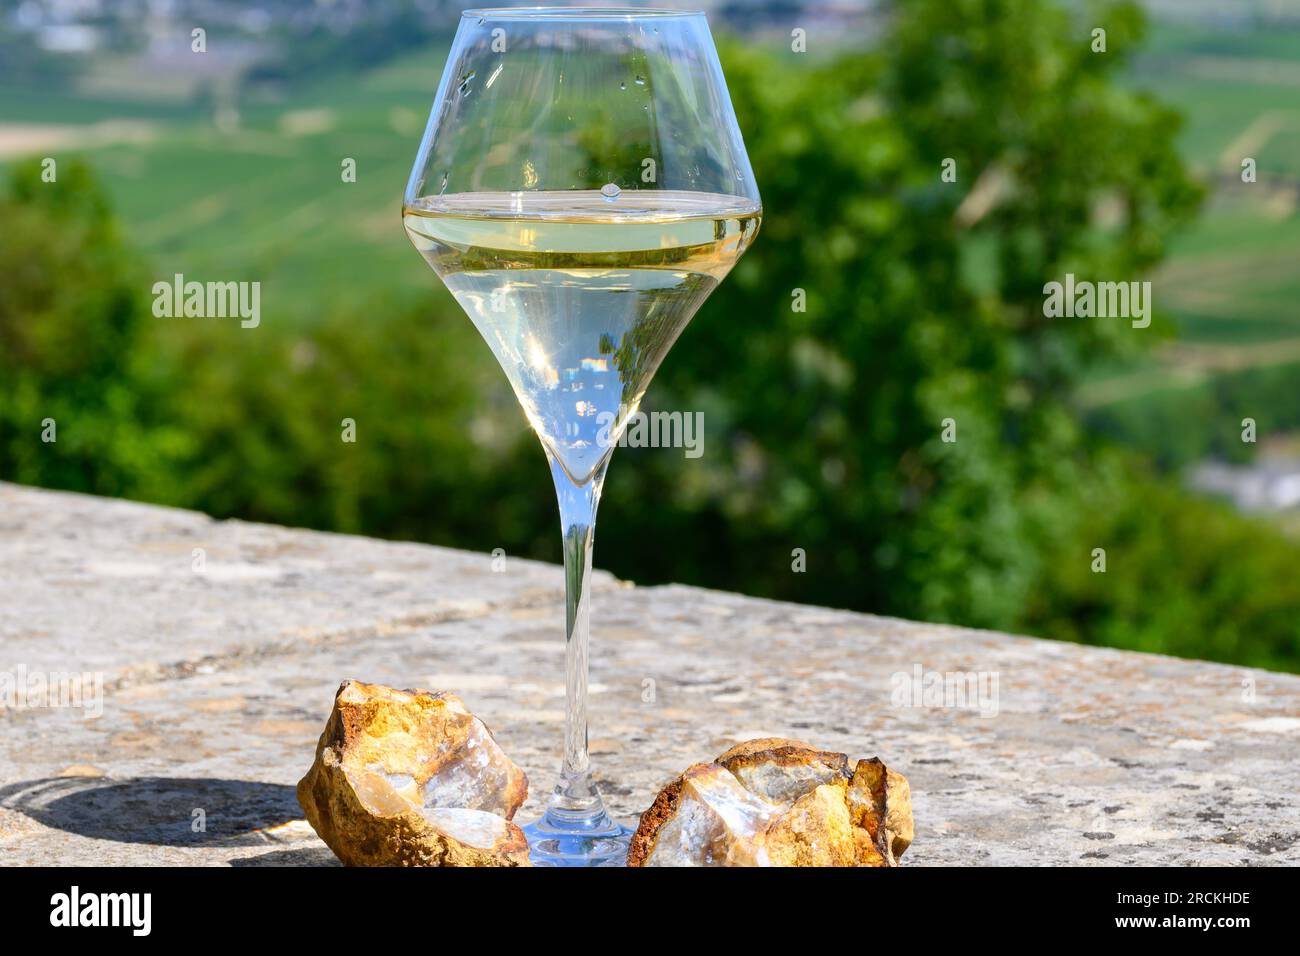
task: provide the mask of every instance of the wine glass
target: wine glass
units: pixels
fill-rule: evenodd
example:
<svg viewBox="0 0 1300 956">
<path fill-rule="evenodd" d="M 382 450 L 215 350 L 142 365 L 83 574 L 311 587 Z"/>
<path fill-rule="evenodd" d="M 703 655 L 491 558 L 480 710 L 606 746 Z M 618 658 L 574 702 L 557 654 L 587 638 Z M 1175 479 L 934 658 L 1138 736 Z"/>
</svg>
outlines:
<svg viewBox="0 0 1300 956">
<path fill-rule="evenodd" d="M 403 222 L 412 242 L 456 298 L 495 354 L 546 453 L 559 503 L 566 579 L 566 717 L 561 777 L 542 818 L 525 828 L 534 865 L 622 865 L 630 831 L 610 818 L 591 777 L 587 732 L 589 584 L 596 511 L 610 455 L 665 354 L 704 300 L 734 265 L 758 231 L 762 206 L 705 16 L 698 12 L 626 8 L 532 7 L 471 10 L 463 12 L 404 197 Z"/>
</svg>

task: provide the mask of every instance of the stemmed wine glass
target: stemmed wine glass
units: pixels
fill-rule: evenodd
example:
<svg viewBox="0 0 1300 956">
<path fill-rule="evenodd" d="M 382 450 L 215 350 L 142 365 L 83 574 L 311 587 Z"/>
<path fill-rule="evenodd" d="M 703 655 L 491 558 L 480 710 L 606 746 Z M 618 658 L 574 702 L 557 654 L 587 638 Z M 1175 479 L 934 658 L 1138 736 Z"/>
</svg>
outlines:
<svg viewBox="0 0 1300 956">
<path fill-rule="evenodd" d="M 704 14 L 656 9 L 534 7 L 472 10 L 463 13 L 403 199 L 403 221 L 410 239 L 455 297 L 494 352 L 546 453 L 559 502 L 566 578 L 566 719 L 561 779 L 542 818 L 525 828 L 534 865 L 621 865 L 630 832 L 609 818 L 590 773 L 586 716 L 590 569 L 596 510 L 611 453 L 668 349 L 699 307 L 737 261 L 759 229 L 761 202 Z"/>
</svg>

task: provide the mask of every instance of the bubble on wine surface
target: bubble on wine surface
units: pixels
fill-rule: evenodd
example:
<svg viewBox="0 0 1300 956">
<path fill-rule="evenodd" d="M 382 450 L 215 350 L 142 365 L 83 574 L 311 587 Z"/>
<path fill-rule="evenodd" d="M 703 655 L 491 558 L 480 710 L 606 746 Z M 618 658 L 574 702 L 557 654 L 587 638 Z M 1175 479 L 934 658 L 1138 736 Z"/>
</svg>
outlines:
<svg viewBox="0 0 1300 956">
<path fill-rule="evenodd" d="M 615 183 L 608 183 L 600 188 L 600 192 L 604 199 L 611 202 L 616 201 L 621 194 L 621 189 Z"/>
</svg>

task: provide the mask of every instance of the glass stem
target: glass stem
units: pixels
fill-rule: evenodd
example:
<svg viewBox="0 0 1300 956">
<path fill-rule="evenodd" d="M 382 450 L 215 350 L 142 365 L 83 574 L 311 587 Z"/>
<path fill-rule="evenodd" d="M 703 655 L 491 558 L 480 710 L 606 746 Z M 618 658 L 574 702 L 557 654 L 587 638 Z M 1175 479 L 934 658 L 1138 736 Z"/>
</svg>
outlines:
<svg viewBox="0 0 1300 956">
<path fill-rule="evenodd" d="M 550 800 L 548 814 L 555 821 L 582 826 L 596 825 L 605 818 L 605 811 L 598 791 L 591 778 L 587 719 L 590 582 L 596 513 L 608 462 L 608 457 L 582 486 L 574 483 L 555 457 L 547 451 L 560 510 L 566 583 L 566 707 L 564 749 L 561 778 Z"/>
</svg>

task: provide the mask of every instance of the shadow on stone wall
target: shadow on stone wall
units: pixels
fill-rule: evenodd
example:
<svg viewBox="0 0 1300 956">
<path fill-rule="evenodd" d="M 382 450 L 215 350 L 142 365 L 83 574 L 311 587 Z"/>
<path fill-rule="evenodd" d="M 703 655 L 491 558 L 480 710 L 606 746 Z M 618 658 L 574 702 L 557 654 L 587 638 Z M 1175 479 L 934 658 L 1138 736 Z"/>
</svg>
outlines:
<svg viewBox="0 0 1300 956">
<path fill-rule="evenodd" d="M 292 786 L 226 779 L 145 777 L 124 779 L 77 777 L 61 777 L 22 782 L 0 788 L 0 806 L 26 814 L 46 826 L 97 839 L 169 846 L 272 846 L 279 842 L 273 828 L 304 817 Z"/>
</svg>

